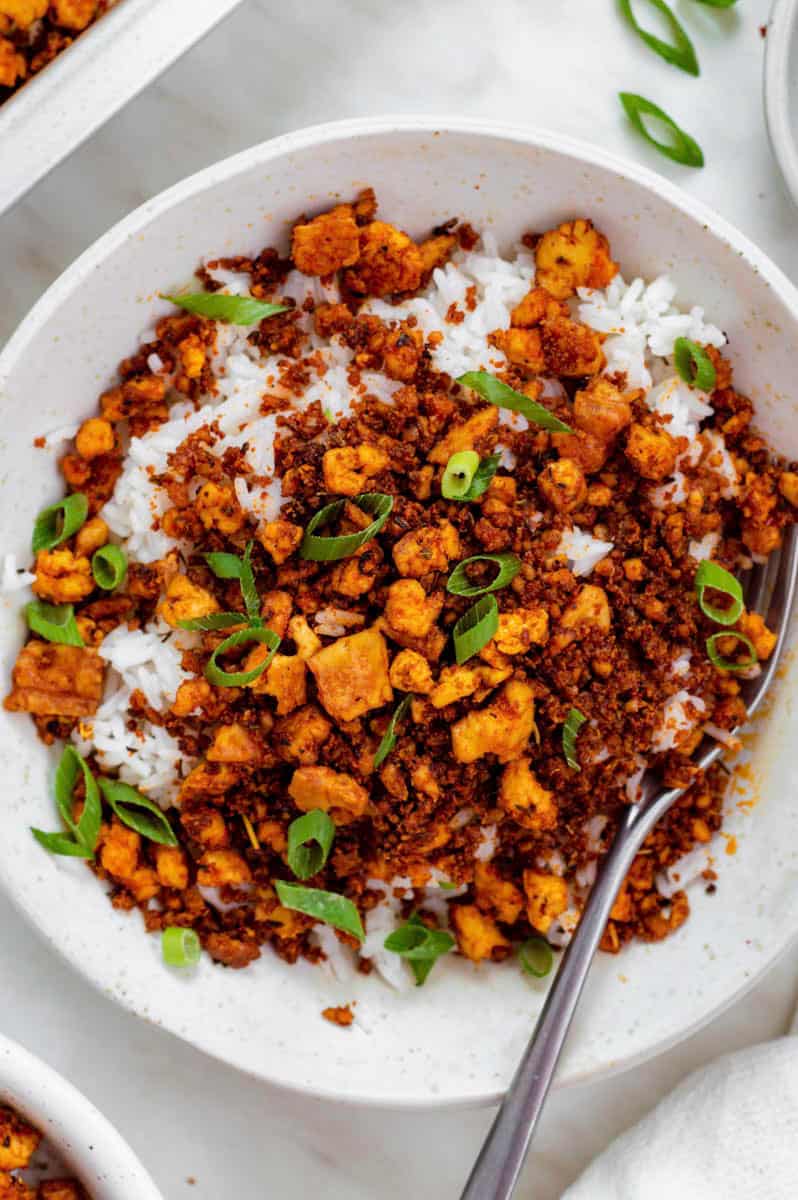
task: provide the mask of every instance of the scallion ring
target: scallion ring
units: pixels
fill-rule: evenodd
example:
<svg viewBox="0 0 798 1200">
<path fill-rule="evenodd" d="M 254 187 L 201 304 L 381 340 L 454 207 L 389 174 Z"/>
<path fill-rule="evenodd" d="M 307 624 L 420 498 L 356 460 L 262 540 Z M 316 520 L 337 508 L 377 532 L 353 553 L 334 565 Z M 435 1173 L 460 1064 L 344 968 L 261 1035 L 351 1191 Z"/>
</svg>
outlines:
<svg viewBox="0 0 798 1200">
<path fill-rule="evenodd" d="M 720 670 L 734 672 L 746 670 L 755 665 L 758 661 L 757 653 L 753 644 L 749 638 L 739 631 L 730 629 L 715 634 L 707 638 L 706 645 L 708 656 L 713 666 Z M 749 658 L 741 662 L 724 658 L 718 649 L 718 641 L 725 638 L 733 638 L 744 645 L 749 652 Z"/>
<path fill-rule="evenodd" d="M 178 840 L 165 814 L 157 804 L 128 784 L 118 779 L 100 778 L 99 785 L 104 799 L 121 822 L 141 835 L 158 844 L 173 847 L 178 846 Z"/>
<path fill-rule="evenodd" d="M 453 634 L 456 662 L 461 665 L 482 649 L 494 636 L 498 629 L 498 606 L 494 595 L 484 595 L 462 615 L 453 628 Z"/>
<path fill-rule="evenodd" d="M 521 413 L 529 421 L 549 431 L 569 433 L 574 431 L 542 405 L 503 383 L 490 373 L 482 371 L 472 371 L 464 374 L 457 378 L 456 382 L 475 391 L 488 402 L 496 406 Z"/>
<path fill-rule="evenodd" d="M 351 534 L 328 536 L 317 534 L 316 530 L 332 523 L 340 515 L 347 501 L 342 499 L 326 505 L 312 517 L 307 526 L 299 550 L 300 557 L 310 561 L 325 562 L 336 561 L 348 557 L 377 534 L 384 526 L 393 508 L 393 496 L 381 493 L 363 493 L 352 498 L 351 502 L 366 513 L 374 516 L 374 520 L 363 529 Z"/>
<path fill-rule="evenodd" d="M 451 573 L 446 584 L 447 591 L 451 594 L 465 597 L 478 596 L 493 592 L 507 586 L 518 574 L 521 568 L 521 560 L 514 554 L 507 552 L 493 554 L 489 553 L 475 555 L 460 562 Z M 498 568 L 496 576 L 487 584 L 477 585 L 469 583 L 467 568 L 476 562 L 490 562 Z"/>
<path fill-rule="evenodd" d="M 335 824 L 325 811 L 317 809 L 308 812 L 294 820 L 288 828 L 287 843 L 287 861 L 290 868 L 299 879 L 307 879 L 318 873 L 327 861 L 335 836 Z"/>
<path fill-rule="evenodd" d="M 553 954 L 549 943 L 542 937 L 533 936 L 525 941 L 519 949 L 518 956 L 522 969 L 525 973 L 536 978 L 544 978 L 550 973 L 553 963 Z"/>
<path fill-rule="evenodd" d="M 705 392 L 710 392 L 715 388 L 717 377 L 715 367 L 704 349 L 693 341 L 684 337 L 678 337 L 674 344 L 674 360 L 677 371 L 681 378 L 689 385 Z"/>
<path fill-rule="evenodd" d="M 631 0 L 618 0 L 622 13 L 644 43 L 667 62 L 678 67 L 687 73 L 697 77 L 701 73 L 693 44 L 680 22 L 664 0 L 649 0 L 647 1 L 663 15 L 670 29 L 673 39 L 672 43 L 663 41 L 643 28 L 634 16 Z"/>
<path fill-rule="evenodd" d="M 726 626 L 734 625 L 741 615 L 744 607 L 742 586 L 735 576 L 715 562 L 705 559 L 700 562 L 695 577 L 695 584 L 698 603 L 704 615 L 714 622 Z M 707 588 L 720 592 L 728 596 L 731 602 L 726 608 L 720 608 L 711 604 L 704 597 Z"/>
<path fill-rule="evenodd" d="M 99 791 L 96 781 L 85 761 L 69 743 L 63 751 L 55 775 L 55 794 L 56 808 L 70 833 L 56 832 L 48 833 L 34 827 L 30 830 L 40 845 L 51 853 L 58 855 L 93 859 L 100 829 L 102 812 Z M 80 817 L 76 822 L 74 814 L 74 788 L 82 772 L 84 783 L 84 795 Z"/>
<path fill-rule="evenodd" d="M 283 907 L 302 913 L 351 935 L 360 941 L 364 940 L 365 934 L 357 907 L 350 899 L 339 894 L 294 884 L 278 879 L 274 885 Z"/>
<path fill-rule="evenodd" d="M 110 543 L 96 550 L 91 561 L 92 574 L 98 586 L 104 590 L 110 591 L 120 586 L 125 577 L 127 569 L 127 558 L 124 552 L 119 546 Z"/>
<path fill-rule="evenodd" d="M 60 644 L 79 646 L 84 645 L 76 620 L 73 605 L 52 605 L 40 600 L 35 600 L 28 603 L 25 608 L 25 617 L 30 630 L 47 641 Z"/>
<path fill-rule="evenodd" d="M 465 499 L 480 463 L 479 455 L 474 450 L 466 450 L 457 452 L 450 456 L 443 474 L 441 484 L 441 493 L 444 498 L 450 500 L 460 500 Z"/>
<path fill-rule="evenodd" d="M 60 501 L 42 510 L 36 518 L 32 538 L 32 550 L 34 555 L 43 550 L 51 550 L 76 533 L 84 525 L 88 512 L 88 498 L 82 493 L 73 493 Z"/>
<path fill-rule="evenodd" d="M 170 926 L 162 930 L 161 945 L 163 961 L 169 966 L 182 968 L 194 966 L 200 961 L 201 953 L 201 945 L 200 940 L 195 930 L 177 926 Z"/>
<path fill-rule="evenodd" d="M 180 628 L 192 631 L 213 631 L 240 626 L 251 627 L 245 614 L 231 612 L 210 613 L 203 617 L 180 620 L 177 623 Z"/>
<path fill-rule="evenodd" d="M 575 707 L 571 707 L 568 712 L 562 733 L 563 752 L 568 765 L 572 770 L 582 771 L 576 754 L 576 743 L 579 731 L 587 719 L 585 715 Z"/>
<path fill-rule="evenodd" d="M 234 296 L 220 293 L 196 293 L 179 295 L 164 295 L 163 298 L 191 313 L 210 319 L 226 321 L 236 325 L 249 326 L 275 315 L 288 311 L 288 306 L 260 301 L 251 296 L 239 295 Z"/>
<path fill-rule="evenodd" d="M 404 696 L 396 708 L 391 718 L 388 726 L 380 742 L 374 758 L 374 768 L 379 767 L 395 747 L 397 738 L 396 733 L 397 726 L 404 716 L 412 700 L 412 695 L 408 694 Z"/>
<path fill-rule="evenodd" d="M 619 98 L 630 121 L 639 134 L 665 156 L 682 165 L 697 168 L 704 166 L 703 152 L 695 140 L 677 125 L 675 121 L 656 104 L 637 94 L 621 92 Z M 651 117 L 665 126 L 672 139 L 670 143 L 657 140 L 647 129 L 643 121 L 643 116 Z"/>
<path fill-rule="evenodd" d="M 270 665 L 282 639 L 269 628 L 249 626 L 230 635 L 213 652 L 205 668 L 205 676 L 212 685 L 228 687 L 245 686 L 254 682 Z M 240 672 L 227 672 L 218 665 L 218 658 L 232 648 L 250 642 L 256 642 L 266 645 L 270 651 L 256 667 L 248 671 Z"/>
<path fill-rule="evenodd" d="M 417 913 L 413 913 L 404 924 L 387 936 L 384 942 L 384 948 L 403 957 L 408 963 L 414 974 L 417 986 L 423 985 L 438 958 L 452 950 L 455 945 L 455 940 L 449 932 L 427 927 Z"/>
</svg>

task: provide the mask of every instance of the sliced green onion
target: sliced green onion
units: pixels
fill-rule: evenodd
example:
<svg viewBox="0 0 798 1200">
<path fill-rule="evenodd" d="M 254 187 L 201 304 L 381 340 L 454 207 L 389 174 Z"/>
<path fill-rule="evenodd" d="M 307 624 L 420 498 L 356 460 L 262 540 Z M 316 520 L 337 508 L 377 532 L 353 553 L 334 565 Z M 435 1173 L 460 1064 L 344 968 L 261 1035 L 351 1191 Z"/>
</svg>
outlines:
<svg viewBox="0 0 798 1200">
<path fill-rule="evenodd" d="M 725 626 L 734 625 L 741 615 L 744 607 L 742 586 L 738 580 L 727 570 L 715 562 L 705 559 L 700 562 L 695 577 L 695 584 L 699 606 L 706 617 L 717 623 Z M 730 597 L 731 603 L 727 608 L 719 608 L 709 603 L 705 598 L 705 592 L 708 587 Z"/>
<path fill-rule="evenodd" d="M 674 344 L 674 359 L 676 368 L 681 378 L 692 387 L 708 392 L 714 389 L 717 377 L 715 367 L 704 349 L 696 343 L 684 337 L 678 337 Z"/>
<path fill-rule="evenodd" d="M 448 593 L 466 597 L 482 595 L 493 592 L 508 585 L 518 574 L 521 568 L 521 561 L 515 554 L 504 552 L 493 554 L 479 554 L 461 561 L 450 574 L 446 586 Z M 475 562 L 492 562 L 499 570 L 492 581 L 483 585 L 470 585 L 467 570 L 468 566 Z"/>
<path fill-rule="evenodd" d="M 656 104 L 637 94 L 621 92 L 619 98 L 626 113 L 633 126 L 646 140 L 663 154 L 676 162 L 686 166 L 697 168 L 704 166 L 704 158 L 702 150 L 695 140 L 678 126 L 675 121 Z M 674 141 L 670 144 L 659 141 L 648 132 L 641 118 L 645 115 L 661 121 L 671 133 Z"/>
<path fill-rule="evenodd" d="M 501 462 L 501 454 L 495 453 L 482 459 L 476 471 L 464 500 L 469 501 L 477 499 L 486 491 L 495 475 Z"/>
<path fill-rule="evenodd" d="M 68 834 L 58 832 L 48 833 L 31 826 L 31 832 L 39 844 L 45 849 L 52 854 L 90 859 L 94 858 L 93 851 Z"/>
<path fill-rule="evenodd" d="M 169 966 L 182 968 L 194 966 L 200 961 L 201 953 L 201 943 L 195 929 L 171 926 L 164 929 L 161 936 L 161 944 L 163 961 Z"/>
<path fill-rule="evenodd" d="M 380 742 L 374 758 L 374 768 L 379 767 L 395 747 L 397 739 L 396 732 L 397 725 L 403 719 L 412 699 L 412 695 L 408 694 L 404 696 L 396 708 L 391 718 L 388 726 Z"/>
<path fill-rule="evenodd" d="M 571 707 L 567 715 L 562 734 L 562 741 L 564 756 L 569 767 L 577 772 L 581 770 L 576 754 L 576 743 L 579 731 L 587 719 L 577 708 Z"/>
<path fill-rule="evenodd" d="M 64 823 L 80 844 L 93 855 L 99 835 L 102 815 L 100 795 L 97 783 L 87 763 L 72 745 L 66 744 L 55 773 L 54 788 L 56 805 Z M 83 777 L 85 795 L 80 819 L 76 822 L 73 813 L 73 793 L 80 773 Z"/>
<path fill-rule="evenodd" d="M 465 499 L 480 463 L 479 455 L 474 450 L 464 450 L 451 455 L 444 471 L 441 483 L 441 494 L 445 499 L 454 500 L 460 500 Z"/>
<path fill-rule="evenodd" d="M 422 986 L 439 957 L 453 950 L 456 940 L 446 931 L 428 928 L 417 913 L 413 913 L 404 924 L 387 936 L 384 942 L 384 948 L 401 956 L 408 962 L 414 974 L 417 986 Z"/>
<path fill-rule="evenodd" d="M 570 433 L 574 431 L 542 405 L 508 386 L 489 373 L 482 371 L 466 373 L 457 378 L 456 382 L 475 391 L 491 404 L 520 413 L 530 421 L 549 431 Z"/>
<path fill-rule="evenodd" d="M 498 606 L 494 595 L 485 595 L 461 616 L 453 628 L 453 633 L 456 662 L 461 665 L 482 649 L 494 636 L 498 629 Z"/>
<path fill-rule="evenodd" d="M 178 841 L 166 816 L 158 805 L 131 786 L 119 780 L 100 778 L 99 784 L 103 797 L 121 822 L 141 835 L 158 844 L 169 846 L 178 846 Z"/>
<path fill-rule="evenodd" d="M 299 879 L 307 879 L 318 873 L 327 861 L 335 835 L 335 824 L 325 811 L 318 809 L 306 813 L 292 822 L 288 829 L 287 844 L 287 861 L 290 868 Z"/>
<path fill-rule="evenodd" d="M 56 832 L 48 833 L 36 828 L 31 829 L 32 834 L 42 847 L 56 855 L 93 859 L 101 824 L 101 804 L 97 784 L 85 761 L 69 743 L 63 752 L 56 771 L 54 786 L 56 807 L 70 833 Z M 75 821 L 73 807 L 73 792 L 80 772 L 83 776 L 85 796 L 80 820 Z"/>
<path fill-rule="evenodd" d="M 670 28 L 673 38 L 673 43 L 663 41 L 641 27 L 633 14 L 631 0 L 619 0 L 621 11 L 643 42 L 651 49 L 666 61 L 691 75 L 698 76 L 700 72 L 698 61 L 692 42 L 680 22 L 664 0 L 647 0 L 650 4 L 663 14 Z"/>
<path fill-rule="evenodd" d="M 232 612 L 211 613 L 206 616 L 178 621 L 178 627 L 193 631 L 213 631 L 243 625 L 249 626 L 248 618 L 243 614 Z"/>
<path fill-rule="evenodd" d="M 241 579 L 243 561 L 241 557 L 232 553 L 218 552 L 211 552 L 203 556 L 213 572 L 219 579 Z"/>
<path fill-rule="evenodd" d="M 708 656 L 713 666 L 720 670 L 735 672 L 745 670 L 759 662 L 754 645 L 748 637 L 739 631 L 730 629 L 713 635 L 707 638 L 706 645 Z M 725 638 L 734 638 L 745 646 L 749 652 L 749 658 L 741 662 L 723 658 L 717 647 L 718 640 Z"/>
<path fill-rule="evenodd" d="M 282 639 L 269 628 L 250 626 L 232 634 L 215 649 L 210 657 L 205 669 L 205 676 L 212 685 L 228 687 L 245 686 L 255 681 L 270 665 Z M 231 648 L 250 642 L 256 642 L 267 645 L 271 652 L 252 670 L 241 672 L 227 672 L 218 665 L 217 659 Z"/>
<path fill-rule="evenodd" d="M 124 579 L 127 569 L 127 558 L 124 552 L 120 547 L 113 544 L 109 544 L 98 549 L 93 555 L 91 563 L 92 573 L 96 583 L 104 590 L 110 591 L 120 586 Z"/>
<path fill-rule="evenodd" d="M 536 978 L 544 978 L 550 973 L 553 963 L 553 953 L 549 944 L 543 937 L 532 937 L 523 943 L 518 952 L 519 961 L 524 972 Z"/>
<path fill-rule="evenodd" d="M 355 533 L 337 536 L 317 535 L 315 531 L 333 522 L 339 516 L 347 501 L 342 499 L 328 504 L 312 517 L 307 526 L 299 551 L 299 556 L 307 560 L 322 562 L 336 561 L 350 556 L 361 546 L 376 536 L 385 524 L 393 508 L 393 496 L 380 493 L 364 493 L 352 498 L 351 502 L 368 514 L 373 514 L 375 518 L 367 527 Z"/>
<path fill-rule="evenodd" d="M 75 617 L 73 605 L 52 605 L 40 600 L 35 600 L 28 603 L 25 608 L 25 617 L 30 630 L 46 640 L 54 643 L 77 646 L 84 646 Z"/>
<path fill-rule="evenodd" d="M 238 579 L 242 596 L 249 620 L 252 625 L 260 625 L 260 601 L 251 564 L 251 556 L 254 542 L 248 541 L 243 558 L 231 553 L 217 552 L 209 553 L 204 555 L 206 562 L 217 577 L 225 580 Z M 222 624 L 204 628 L 222 628 Z M 184 628 L 192 627 L 187 623 L 181 623 Z M 203 628 L 202 626 L 193 626 L 193 628 Z"/>
<path fill-rule="evenodd" d="M 288 909 L 298 911 L 351 935 L 361 941 L 366 937 L 358 910 L 353 902 L 346 897 L 336 893 L 306 887 L 277 879 L 275 886 L 281 904 Z"/>
<path fill-rule="evenodd" d="M 249 296 L 234 296 L 218 293 L 198 293 L 174 296 L 165 294 L 163 298 L 191 313 L 211 319 L 226 321 L 236 325 L 249 326 L 275 315 L 289 311 L 289 306 L 264 302 Z"/>
<path fill-rule="evenodd" d="M 32 538 L 32 550 L 35 555 L 39 551 L 52 549 L 76 533 L 84 525 L 88 512 L 88 498 L 82 493 L 73 493 L 57 503 L 42 510 L 36 518 Z"/>
<path fill-rule="evenodd" d="M 731 8 L 738 0 L 697 0 L 697 2 L 702 3 L 707 6 L 722 9 Z"/>
</svg>

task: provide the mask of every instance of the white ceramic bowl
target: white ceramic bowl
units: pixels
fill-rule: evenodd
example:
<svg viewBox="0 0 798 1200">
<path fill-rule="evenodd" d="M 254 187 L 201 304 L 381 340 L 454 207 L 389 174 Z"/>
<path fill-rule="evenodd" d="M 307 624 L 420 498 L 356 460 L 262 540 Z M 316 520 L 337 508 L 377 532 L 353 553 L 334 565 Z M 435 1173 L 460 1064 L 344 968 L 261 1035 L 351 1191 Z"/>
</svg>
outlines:
<svg viewBox="0 0 798 1200">
<path fill-rule="evenodd" d="M 84 1096 L 54 1070 L 16 1043 L 0 1036 L 0 1103 L 9 1104 L 32 1123 L 42 1134 L 48 1147 L 63 1162 L 65 1171 L 82 1182 L 93 1200 L 163 1200 L 161 1194 L 130 1148 L 113 1126 Z"/>
<path fill-rule="evenodd" d="M 764 72 L 764 94 L 766 121 L 773 151 L 780 165 L 784 179 L 794 201 L 798 205 L 798 0 L 775 0 L 767 29 Z"/>
<path fill-rule="evenodd" d="M 699 303 L 728 332 L 740 386 L 755 398 L 761 424 L 781 451 L 798 458 L 794 356 L 798 333 L 798 294 L 768 259 L 734 229 L 655 174 L 556 135 L 468 121 L 402 118 L 340 124 L 307 130 L 250 149 L 185 181 L 132 214 L 97 243 L 55 283 L 20 327 L 0 359 L 2 504 L 0 547 L 25 555 L 34 513 L 61 492 L 53 459 L 31 449 L 33 437 L 93 412 L 96 395 L 153 320 L 157 294 L 187 282 L 201 255 L 248 252 L 285 238 L 292 219 L 373 184 L 385 215 L 418 236 L 453 214 L 493 229 L 505 247 L 526 230 L 540 230 L 571 214 L 589 214 L 601 226 L 628 275 L 672 272 L 684 304 Z M 29 824 L 52 827 L 51 758 L 21 715 L 0 721 L 0 755 L 6 767 L 0 818 L 0 877 L 12 898 L 49 941 L 106 994 L 227 1062 L 276 1082 L 331 1097 L 397 1105 L 476 1103 L 496 1098 L 506 1086 L 543 997 L 513 966 L 478 970 L 453 959 L 421 989 L 397 996 L 374 975 L 338 983 L 304 962 L 290 968 L 268 952 L 246 972 L 225 971 L 204 960 L 191 980 L 161 966 L 157 939 L 145 937 L 139 916 L 116 913 L 83 866 L 44 855 L 28 833 Z M 798 927 L 798 794 L 792 749 L 798 736 L 798 721 L 789 704 L 792 667 L 753 753 L 760 802 L 752 813 L 733 816 L 740 851 L 723 859 L 718 895 L 694 894 L 692 918 L 673 938 L 657 946 L 635 945 L 616 958 L 601 955 L 594 971 L 562 1066 L 561 1081 L 579 1080 L 629 1064 L 683 1037 L 737 995 L 781 952 Z M 11 601 L 0 615 L 0 650 L 4 672 L 13 662 L 23 630 Z M 357 1020 L 347 1032 L 320 1019 L 321 1008 L 355 999 Z"/>
</svg>

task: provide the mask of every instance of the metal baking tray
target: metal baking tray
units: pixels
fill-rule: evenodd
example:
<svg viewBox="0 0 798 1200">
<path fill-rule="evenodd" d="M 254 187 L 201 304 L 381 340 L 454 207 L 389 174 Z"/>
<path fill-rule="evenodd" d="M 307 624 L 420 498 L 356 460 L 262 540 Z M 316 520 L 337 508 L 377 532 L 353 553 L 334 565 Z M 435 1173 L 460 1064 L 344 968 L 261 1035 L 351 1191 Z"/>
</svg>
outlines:
<svg viewBox="0 0 798 1200">
<path fill-rule="evenodd" d="M 114 6 L 39 73 L 0 106 L 0 214 L 231 11 L 242 0 L 118 0 Z"/>
</svg>

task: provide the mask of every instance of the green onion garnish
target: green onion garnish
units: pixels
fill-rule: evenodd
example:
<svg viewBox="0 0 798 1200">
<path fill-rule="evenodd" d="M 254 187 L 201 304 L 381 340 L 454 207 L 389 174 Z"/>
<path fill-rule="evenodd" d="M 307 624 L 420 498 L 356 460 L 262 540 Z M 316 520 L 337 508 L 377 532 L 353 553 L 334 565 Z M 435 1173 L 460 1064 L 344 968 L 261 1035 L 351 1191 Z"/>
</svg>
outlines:
<svg viewBox="0 0 798 1200">
<path fill-rule="evenodd" d="M 438 958 L 452 950 L 455 945 L 455 939 L 446 931 L 427 928 L 417 913 L 413 913 L 404 924 L 387 936 L 384 942 L 384 948 L 398 954 L 408 962 L 414 974 L 417 986 L 423 985 Z"/>
<path fill-rule="evenodd" d="M 587 719 L 576 707 L 570 707 L 562 732 L 562 741 L 564 756 L 569 767 L 577 772 L 581 770 L 576 754 L 576 743 L 579 731 Z"/>
<path fill-rule="evenodd" d="M 40 600 L 33 600 L 25 606 L 25 617 L 30 630 L 50 642 L 83 647 L 84 643 L 79 631 L 72 605 L 52 605 Z"/>
<path fill-rule="evenodd" d="M 119 780 L 100 778 L 99 784 L 103 797 L 121 822 L 141 835 L 158 844 L 169 846 L 178 846 L 178 841 L 166 816 L 158 805 L 131 786 Z"/>
<path fill-rule="evenodd" d="M 385 524 L 393 508 L 393 496 L 381 493 L 363 493 L 352 498 L 351 502 L 365 512 L 374 515 L 374 519 L 367 527 L 354 533 L 338 536 L 316 535 L 315 530 L 333 522 L 344 508 L 346 500 L 337 500 L 325 506 L 311 518 L 306 528 L 304 536 L 299 548 L 299 556 L 307 560 L 322 562 L 336 561 L 350 556 L 361 546 L 376 536 Z"/>
<path fill-rule="evenodd" d="M 697 0 L 697 2 L 705 4 L 707 6 L 723 9 L 732 7 L 738 0 Z"/>
<path fill-rule="evenodd" d="M 127 558 L 123 550 L 119 546 L 108 544 L 96 551 L 92 558 L 91 565 L 93 577 L 100 588 L 110 591 L 120 586 L 125 577 L 127 566 Z"/>
<path fill-rule="evenodd" d="M 630 121 L 634 127 L 646 140 L 663 154 L 676 162 L 686 166 L 698 168 L 704 166 L 704 158 L 702 150 L 695 140 L 678 126 L 673 119 L 654 103 L 637 94 L 621 92 L 619 98 Z M 665 124 L 672 139 L 670 143 L 659 141 L 649 133 L 643 122 L 643 115 L 651 117 Z"/>
<path fill-rule="evenodd" d="M 409 694 L 404 696 L 397 706 L 391 718 L 388 726 L 380 742 L 374 758 L 374 768 L 379 767 L 391 752 L 396 744 L 396 727 L 403 718 L 413 697 Z"/>
<path fill-rule="evenodd" d="M 441 486 L 441 494 L 445 499 L 454 500 L 461 500 L 465 499 L 480 463 L 479 455 L 474 450 L 464 450 L 451 455 L 448 461 L 442 477 Z"/>
<path fill-rule="evenodd" d="M 550 945 L 544 938 L 533 936 L 523 943 L 518 952 L 519 961 L 524 972 L 536 978 L 545 978 L 551 970 L 553 963 L 553 954 Z"/>
<path fill-rule="evenodd" d="M 85 761 L 71 745 L 66 745 L 56 771 L 54 786 L 56 805 L 60 815 L 70 833 L 47 833 L 35 828 L 31 829 L 34 837 L 45 849 L 56 854 L 93 859 L 101 824 L 101 801 L 96 781 Z M 82 772 L 85 795 L 80 819 L 75 822 L 73 808 L 73 793 L 78 777 Z"/>
<path fill-rule="evenodd" d="M 346 897 L 336 893 L 306 887 L 277 879 L 275 886 L 280 902 L 284 907 L 303 913 L 353 936 L 363 942 L 365 934 L 359 913 L 353 902 Z"/>
<path fill-rule="evenodd" d="M 467 597 L 483 595 L 503 588 L 515 578 L 521 569 L 521 561 L 515 554 L 505 552 L 493 554 L 479 554 L 461 561 L 450 574 L 446 585 L 447 591 L 451 594 Z M 496 565 L 498 572 L 492 581 L 483 585 L 474 585 L 469 583 L 467 569 L 470 564 L 484 561 Z"/>
<path fill-rule="evenodd" d="M 673 43 L 663 41 L 642 28 L 633 14 L 631 0 L 619 0 L 621 11 L 643 42 L 666 61 L 695 76 L 700 74 L 699 65 L 693 45 L 682 25 L 664 0 L 647 0 L 665 17 L 673 36 Z"/>
<path fill-rule="evenodd" d="M 190 631 L 216 631 L 226 628 L 243 625 L 250 626 L 246 614 L 231 612 L 222 612 L 209 614 L 202 617 L 183 620 L 178 621 L 179 627 Z"/>
<path fill-rule="evenodd" d="M 678 337 L 674 344 L 674 360 L 677 371 L 681 378 L 691 386 L 706 392 L 712 391 L 716 384 L 716 370 L 711 360 L 702 347 L 696 343 L 684 337 Z"/>
<path fill-rule="evenodd" d="M 318 809 L 306 813 L 292 822 L 288 828 L 287 843 L 287 863 L 297 877 L 304 880 L 314 876 L 326 864 L 335 835 L 335 824 L 325 811 Z"/>
<path fill-rule="evenodd" d="M 486 371 L 466 372 L 457 378 L 456 382 L 475 391 L 491 404 L 520 413 L 530 421 L 549 431 L 571 433 L 572 429 L 543 406 L 523 394 L 516 391 Z"/>
<path fill-rule="evenodd" d="M 88 514 L 88 498 L 82 493 L 73 493 L 57 503 L 42 510 L 36 518 L 32 538 L 32 550 L 35 555 L 39 551 L 52 549 L 70 537 L 82 527 Z"/>
<path fill-rule="evenodd" d="M 482 649 L 494 636 L 498 629 L 498 606 L 494 595 L 484 595 L 461 616 L 454 626 L 453 633 L 456 662 L 461 665 Z"/>
<path fill-rule="evenodd" d="M 708 656 L 711 662 L 717 669 L 732 672 L 746 670 L 757 663 L 758 659 L 754 645 L 747 636 L 736 630 L 729 630 L 717 633 L 707 638 L 706 645 Z M 723 638 L 734 638 L 745 646 L 749 652 L 749 658 L 741 662 L 723 658 L 717 647 L 717 642 Z"/>
<path fill-rule="evenodd" d="M 165 294 L 163 298 L 191 313 L 211 319 L 226 321 L 236 325 L 249 326 L 269 317 L 288 311 L 290 306 L 264 302 L 249 296 L 234 296 L 218 293 L 198 293 L 175 296 Z"/>
<path fill-rule="evenodd" d="M 260 625 L 260 599 L 258 595 L 251 563 L 251 558 L 254 542 L 248 541 L 243 558 L 230 553 L 215 552 L 204 555 L 206 561 L 216 577 L 224 580 L 237 579 L 250 623 Z"/>
<path fill-rule="evenodd" d="M 463 499 L 469 501 L 476 499 L 486 491 L 496 473 L 501 461 L 501 455 L 497 453 L 489 455 L 482 459 L 473 477 L 471 485 Z"/>
<path fill-rule="evenodd" d="M 744 607 L 742 586 L 738 580 L 728 571 L 717 563 L 707 559 L 700 561 L 695 578 L 695 585 L 699 605 L 704 615 L 716 623 L 726 626 L 735 624 L 741 615 Z M 727 608 L 719 608 L 709 603 L 705 598 L 705 592 L 708 587 L 730 597 L 731 603 Z"/>
<path fill-rule="evenodd" d="M 193 929 L 173 926 L 163 929 L 161 937 L 161 943 L 163 962 L 170 966 L 183 968 L 194 966 L 200 961 L 201 953 L 201 945 L 199 937 Z"/>
<path fill-rule="evenodd" d="M 229 635 L 213 652 L 205 668 L 205 676 L 212 685 L 228 687 L 245 686 L 255 681 L 270 665 L 281 642 L 281 638 L 267 627 L 257 627 L 253 625 Z M 218 665 L 217 658 L 232 648 L 250 642 L 256 642 L 267 645 L 271 652 L 252 670 L 241 672 L 227 672 Z"/>
</svg>

